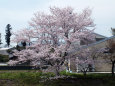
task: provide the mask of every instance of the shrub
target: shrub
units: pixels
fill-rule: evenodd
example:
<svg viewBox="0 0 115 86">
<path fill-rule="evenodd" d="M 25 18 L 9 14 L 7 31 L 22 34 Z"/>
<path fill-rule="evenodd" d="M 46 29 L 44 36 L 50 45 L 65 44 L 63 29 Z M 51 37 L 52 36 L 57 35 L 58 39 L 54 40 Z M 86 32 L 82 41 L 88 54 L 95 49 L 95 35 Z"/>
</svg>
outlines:
<svg viewBox="0 0 115 86">
<path fill-rule="evenodd" d="M 0 62 L 8 62 L 9 60 L 9 56 L 8 55 L 4 55 L 0 54 Z"/>
</svg>

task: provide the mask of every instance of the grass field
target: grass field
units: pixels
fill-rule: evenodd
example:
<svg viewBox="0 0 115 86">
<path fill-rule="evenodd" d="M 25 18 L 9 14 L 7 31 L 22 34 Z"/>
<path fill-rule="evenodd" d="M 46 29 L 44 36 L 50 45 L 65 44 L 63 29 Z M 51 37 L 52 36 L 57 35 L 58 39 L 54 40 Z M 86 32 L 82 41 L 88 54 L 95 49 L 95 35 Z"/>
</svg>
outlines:
<svg viewBox="0 0 115 86">
<path fill-rule="evenodd" d="M 83 74 L 68 73 L 64 72 L 64 71 L 60 73 L 63 78 L 61 77 L 56 78 L 56 76 L 52 73 L 43 73 L 39 71 L 30 70 L 26 70 L 22 71 L 24 70 L 18 71 L 19 70 L 11 71 L 12 70 L 8 71 L 2 71 L 4 70 L 0 71 L 0 86 L 115 86 L 115 77 L 112 77 L 111 74 L 105 74 L 107 73 L 99 74 L 88 74 L 85 76 L 83 76 Z"/>
</svg>

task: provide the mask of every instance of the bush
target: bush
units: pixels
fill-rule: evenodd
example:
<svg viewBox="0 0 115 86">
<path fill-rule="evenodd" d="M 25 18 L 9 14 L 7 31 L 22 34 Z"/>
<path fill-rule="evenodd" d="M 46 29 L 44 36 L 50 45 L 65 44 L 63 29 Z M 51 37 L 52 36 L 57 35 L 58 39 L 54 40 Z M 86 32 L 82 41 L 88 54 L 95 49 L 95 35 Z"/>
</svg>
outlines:
<svg viewBox="0 0 115 86">
<path fill-rule="evenodd" d="M 8 62 L 9 60 L 9 56 L 8 55 L 4 55 L 0 54 L 0 62 Z"/>
<path fill-rule="evenodd" d="M 83 73 L 70 73 L 65 71 L 61 71 L 60 74 L 61 75 L 72 77 L 83 78 L 106 78 L 104 79 L 109 78 L 111 77 L 111 74 L 105 73 L 90 73 L 85 76 L 84 77 Z"/>
</svg>

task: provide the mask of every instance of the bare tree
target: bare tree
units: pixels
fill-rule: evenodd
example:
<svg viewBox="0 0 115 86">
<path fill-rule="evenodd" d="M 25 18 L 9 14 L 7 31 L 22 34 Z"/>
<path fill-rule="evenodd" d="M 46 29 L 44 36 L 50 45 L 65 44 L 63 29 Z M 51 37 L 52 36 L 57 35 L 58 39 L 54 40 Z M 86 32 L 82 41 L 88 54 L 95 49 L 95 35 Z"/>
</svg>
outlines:
<svg viewBox="0 0 115 86">
<path fill-rule="evenodd" d="M 111 71 L 113 77 L 114 76 L 115 64 L 115 40 L 113 39 L 109 40 L 107 42 L 106 48 L 102 50 L 103 52 L 103 56 L 105 60 L 108 60 L 106 61 L 112 65 Z"/>
</svg>

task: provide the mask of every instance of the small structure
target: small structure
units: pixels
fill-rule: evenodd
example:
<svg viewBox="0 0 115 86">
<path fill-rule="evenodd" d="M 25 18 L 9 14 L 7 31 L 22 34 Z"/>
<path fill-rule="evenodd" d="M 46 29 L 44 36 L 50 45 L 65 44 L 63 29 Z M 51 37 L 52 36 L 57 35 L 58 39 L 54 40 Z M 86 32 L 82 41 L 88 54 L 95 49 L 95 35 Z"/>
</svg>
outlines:
<svg viewBox="0 0 115 86">
<path fill-rule="evenodd" d="M 9 48 L 0 48 L 0 54 L 5 55 L 9 55 L 7 51 Z"/>
</svg>

